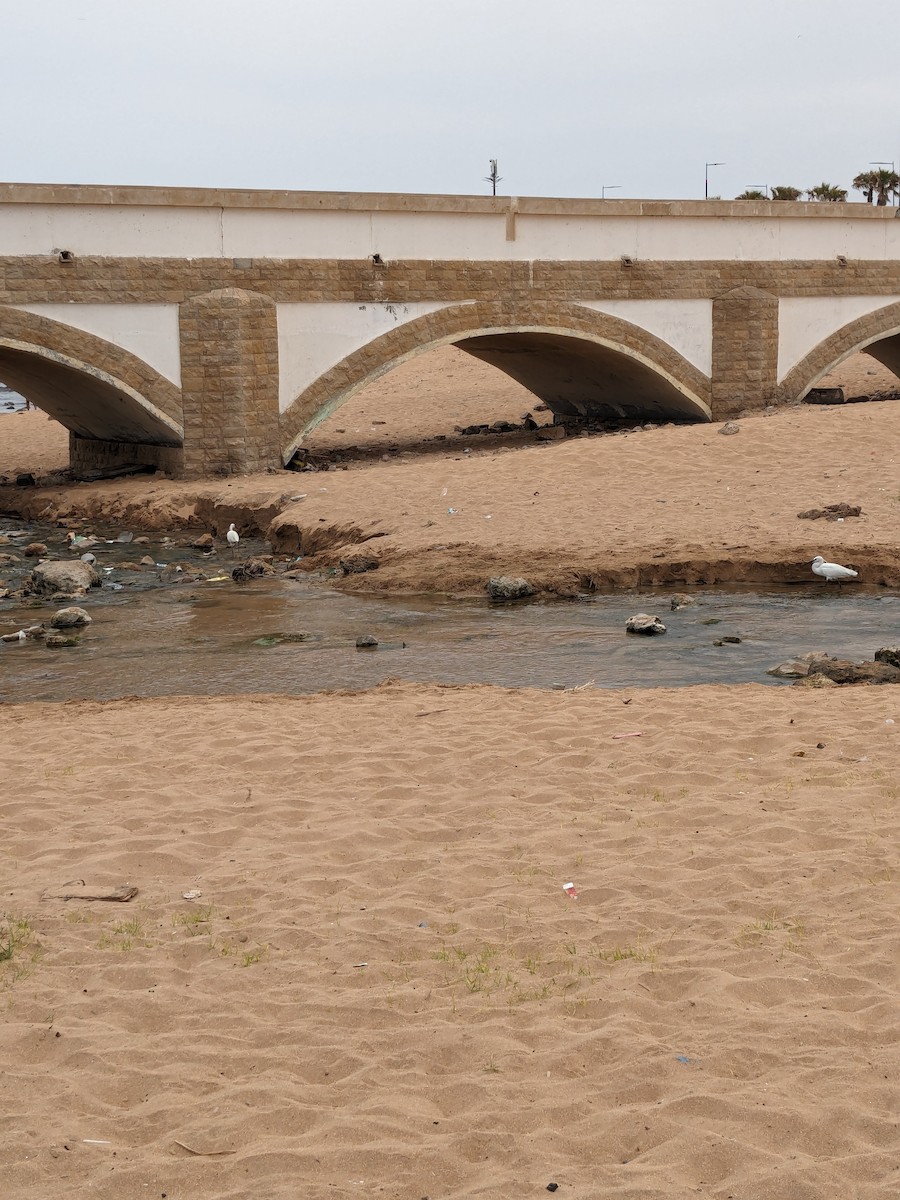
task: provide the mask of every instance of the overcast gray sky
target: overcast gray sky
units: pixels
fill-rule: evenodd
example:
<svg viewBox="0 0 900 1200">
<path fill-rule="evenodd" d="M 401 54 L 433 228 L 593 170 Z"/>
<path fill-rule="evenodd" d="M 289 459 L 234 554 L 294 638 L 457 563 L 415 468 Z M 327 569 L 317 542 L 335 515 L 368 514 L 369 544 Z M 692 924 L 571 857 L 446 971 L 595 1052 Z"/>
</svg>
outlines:
<svg viewBox="0 0 900 1200">
<path fill-rule="evenodd" d="M 11 181 L 484 193 L 490 158 L 498 158 L 504 194 L 586 196 L 669 197 L 702 197 L 706 160 L 725 163 L 710 169 L 710 194 L 732 197 L 750 185 L 790 184 L 805 188 L 824 180 L 845 186 L 873 160 L 900 160 L 900 6 L 893 0 L 437 0 L 0 0 L 3 121 L 0 125 L 0 179 Z"/>
</svg>

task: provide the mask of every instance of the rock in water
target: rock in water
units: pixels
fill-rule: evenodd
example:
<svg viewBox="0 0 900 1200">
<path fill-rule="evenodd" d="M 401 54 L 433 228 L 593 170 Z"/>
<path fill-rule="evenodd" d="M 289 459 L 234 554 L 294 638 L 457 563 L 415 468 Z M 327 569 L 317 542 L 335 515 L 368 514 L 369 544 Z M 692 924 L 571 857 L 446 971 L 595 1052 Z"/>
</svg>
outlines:
<svg viewBox="0 0 900 1200">
<path fill-rule="evenodd" d="M 197 567 L 188 562 L 180 563 L 168 563 L 160 572 L 159 579 L 164 584 L 193 583 L 206 579 L 205 573 Z"/>
<path fill-rule="evenodd" d="M 214 546 L 214 540 L 211 534 L 205 533 L 189 544 L 194 548 L 204 550 L 211 550 Z"/>
<path fill-rule="evenodd" d="M 270 564 L 260 557 L 252 557 L 244 563 L 238 565 L 231 571 L 232 579 L 237 583 L 243 583 L 251 579 L 274 575 L 274 569 Z"/>
<path fill-rule="evenodd" d="M 670 607 L 672 611 L 676 611 L 693 606 L 697 603 L 695 599 L 686 594 L 676 594 L 671 597 Z"/>
<path fill-rule="evenodd" d="M 45 556 L 49 552 L 46 544 L 39 542 L 33 542 L 25 546 L 22 552 L 25 557 L 34 557 L 39 558 Z"/>
<path fill-rule="evenodd" d="M 524 578 L 503 576 L 490 579 L 486 586 L 490 599 L 500 602 L 512 601 L 532 596 L 535 589 Z"/>
<path fill-rule="evenodd" d="M 89 589 L 100 585 L 100 577 L 91 565 L 80 561 L 52 561 L 38 564 L 25 581 L 24 588 L 26 594 L 57 594 L 78 595 L 86 593 Z"/>
<path fill-rule="evenodd" d="M 804 678 L 808 676 L 810 672 L 810 661 L 801 659 L 795 659 L 786 661 L 765 671 L 767 675 L 777 678 L 791 678 L 795 679 Z"/>
<path fill-rule="evenodd" d="M 17 634 L 16 636 L 25 640 L 40 641 L 44 640 L 47 635 L 46 626 L 42 623 L 26 627 Z"/>
<path fill-rule="evenodd" d="M 60 609 L 52 618 L 49 625 L 56 629 L 62 629 L 79 627 L 91 623 L 92 619 L 84 609 L 76 606 Z"/>
<path fill-rule="evenodd" d="M 370 635 L 362 635 L 356 638 L 356 649 L 373 649 L 378 647 L 378 641 L 374 636 Z"/>
<path fill-rule="evenodd" d="M 48 636 L 46 640 L 46 646 L 49 648 L 60 648 L 78 646 L 79 640 L 76 636 L 56 633 Z"/>
<path fill-rule="evenodd" d="M 666 634 L 666 627 L 658 616 L 640 613 L 629 618 L 626 623 L 626 632 L 648 636 Z"/>
</svg>

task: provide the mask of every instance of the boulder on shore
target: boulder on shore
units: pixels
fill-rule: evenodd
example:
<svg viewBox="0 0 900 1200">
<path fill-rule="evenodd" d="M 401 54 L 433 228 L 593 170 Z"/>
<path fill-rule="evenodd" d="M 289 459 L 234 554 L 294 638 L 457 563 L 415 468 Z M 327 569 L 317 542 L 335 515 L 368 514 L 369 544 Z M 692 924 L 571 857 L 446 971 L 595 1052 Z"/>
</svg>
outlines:
<svg viewBox="0 0 900 1200">
<path fill-rule="evenodd" d="M 767 674 L 780 678 L 792 678 L 804 682 L 819 677 L 826 679 L 837 685 L 900 683 L 900 666 L 883 659 L 855 663 L 849 660 L 841 660 L 820 652 L 813 652 L 798 659 L 782 664 L 769 670 Z"/>
<path fill-rule="evenodd" d="M 876 662 L 883 663 L 900 668 L 900 646 L 895 646 L 891 647 L 883 647 L 875 652 L 874 659 Z"/>
<path fill-rule="evenodd" d="M 365 573 L 377 569 L 380 564 L 378 558 L 370 555 L 360 554 L 349 556 L 340 560 L 339 565 L 343 575 Z"/>
<path fill-rule="evenodd" d="M 489 579 L 486 586 L 488 594 L 491 600 L 499 602 L 508 602 L 532 596 L 535 590 L 531 584 L 523 578 L 519 577 L 502 576 Z"/>
<path fill-rule="evenodd" d="M 836 504 L 828 505 L 820 509 L 809 509 L 797 514 L 798 518 L 813 520 L 823 518 L 830 521 L 842 520 L 848 517 L 860 517 L 863 513 L 860 505 L 851 505 L 845 502 L 841 502 Z"/>
<path fill-rule="evenodd" d="M 100 585 L 100 577 L 90 564 L 79 561 L 51 561 L 37 564 L 25 581 L 24 588 L 26 594 L 45 595 L 76 595 L 85 594 L 89 589 Z"/>
</svg>

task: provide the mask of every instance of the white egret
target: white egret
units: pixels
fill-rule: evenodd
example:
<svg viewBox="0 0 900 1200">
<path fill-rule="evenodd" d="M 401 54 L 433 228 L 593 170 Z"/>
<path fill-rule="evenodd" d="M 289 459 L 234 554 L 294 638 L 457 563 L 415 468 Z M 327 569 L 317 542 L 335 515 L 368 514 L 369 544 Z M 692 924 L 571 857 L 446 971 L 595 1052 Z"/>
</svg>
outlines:
<svg viewBox="0 0 900 1200">
<path fill-rule="evenodd" d="M 834 563 L 826 562 L 821 555 L 817 555 L 812 562 L 812 571 L 827 581 L 841 581 L 857 577 L 858 571 Z"/>
<path fill-rule="evenodd" d="M 231 522 L 226 537 L 232 552 L 233 556 L 240 541 L 240 537 L 235 528 L 235 524 Z"/>
</svg>

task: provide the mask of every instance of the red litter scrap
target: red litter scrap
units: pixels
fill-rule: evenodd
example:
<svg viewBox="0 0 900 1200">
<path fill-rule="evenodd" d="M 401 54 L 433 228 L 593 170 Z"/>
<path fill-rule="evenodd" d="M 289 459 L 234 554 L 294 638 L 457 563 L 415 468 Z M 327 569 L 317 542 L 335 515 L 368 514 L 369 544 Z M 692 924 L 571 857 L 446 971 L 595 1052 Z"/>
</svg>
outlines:
<svg viewBox="0 0 900 1200">
<path fill-rule="evenodd" d="M 568 882 L 562 885 L 563 889 L 570 898 L 574 900 L 578 900 L 578 892 L 573 882 Z"/>
</svg>

